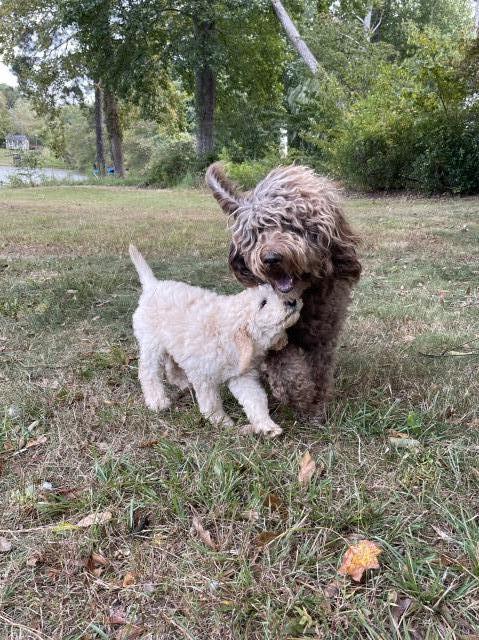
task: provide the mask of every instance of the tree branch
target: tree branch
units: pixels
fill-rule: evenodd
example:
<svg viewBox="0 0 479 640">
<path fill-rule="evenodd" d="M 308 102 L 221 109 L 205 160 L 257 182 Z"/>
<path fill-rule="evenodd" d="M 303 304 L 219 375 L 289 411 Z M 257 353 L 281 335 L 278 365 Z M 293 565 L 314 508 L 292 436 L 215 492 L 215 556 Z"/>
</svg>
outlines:
<svg viewBox="0 0 479 640">
<path fill-rule="evenodd" d="M 318 70 L 319 65 L 316 59 L 305 42 L 301 37 L 295 25 L 286 11 L 281 1 L 279 0 L 271 0 L 272 4 L 277 16 L 283 27 L 291 43 L 295 48 L 303 60 L 307 65 L 313 74 L 316 75 Z"/>
</svg>

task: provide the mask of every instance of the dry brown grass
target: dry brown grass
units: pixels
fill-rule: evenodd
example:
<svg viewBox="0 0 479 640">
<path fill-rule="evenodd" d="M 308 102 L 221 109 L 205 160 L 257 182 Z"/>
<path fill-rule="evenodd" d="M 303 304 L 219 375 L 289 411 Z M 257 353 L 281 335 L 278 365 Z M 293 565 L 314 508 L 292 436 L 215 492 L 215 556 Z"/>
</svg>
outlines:
<svg viewBox="0 0 479 640">
<path fill-rule="evenodd" d="M 217 434 L 203 421 L 189 396 L 179 398 L 175 410 L 159 416 L 145 410 L 136 378 L 136 350 L 129 325 L 138 290 L 135 273 L 127 258 L 127 244 L 132 239 L 148 254 L 159 277 L 173 277 L 231 292 L 238 287 L 226 270 L 226 222 L 208 195 L 192 191 L 144 191 L 90 187 L 0 190 L 0 394 L 3 409 L 0 425 L 1 535 L 12 543 L 12 551 L 0 555 L 0 638 L 60 640 L 214 638 L 461 639 L 479 633 L 478 368 L 479 334 L 477 224 L 478 200 L 350 200 L 347 209 L 364 238 L 365 276 L 358 287 L 340 353 L 337 394 L 328 424 L 320 431 L 273 405 L 276 418 L 287 428 L 285 438 L 271 442 L 237 435 L 235 428 Z M 382 546 L 381 567 L 358 586 L 336 575 L 347 545 L 362 536 Z M 306 490 L 297 481 L 300 458 L 306 449 L 315 459 L 319 470 Z M 70 526 L 92 512 L 112 512 L 108 524 L 82 529 Z M 392 429 L 420 441 L 419 450 L 395 449 L 388 440 Z M 211 533 L 216 549 L 208 548 L 190 529 L 194 514 Z M 264 531 L 281 534 L 266 547 L 260 545 Z M 241 412 L 228 395 L 229 412 L 241 419 Z M 92 564 L 92 552 L 106 559 L 106 565 Z M 128 573 L 135 575 L 131 586 L 123 586 Z M 402 618 L 397 614 L 410 601 Z"/>
</svg>

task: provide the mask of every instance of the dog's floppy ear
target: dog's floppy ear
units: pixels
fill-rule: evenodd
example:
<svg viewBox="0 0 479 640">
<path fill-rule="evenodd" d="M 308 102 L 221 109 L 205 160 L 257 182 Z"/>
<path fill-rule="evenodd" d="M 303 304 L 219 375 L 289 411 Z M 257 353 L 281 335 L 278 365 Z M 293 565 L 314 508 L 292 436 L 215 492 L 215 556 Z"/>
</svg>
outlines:
<svg viewBox="0 0 479 640">
<path fill-rule="evenodd" d="M 362 270 L 360 262 L 357 255 L 357 246 L 359 243 L 359 239 L 345 220 L 341 217 L 338 221 L 337 226 L 338 233 L 337 237 L 333 238 L 331 245 L 331 259 L 335 276 L 355 282 L 359 279 Z"/>
<path fill-rule="evenodd" d="M 254 351 L 254 347 L 252 338 L 246 327 L 240 327 L 234 335 L 234 342 L 239 354 L 239 373 L 242 374 L 250 367 Z"/>
<path fill-rule="evenodd" d="M 206 173 L 206 182 L 212 191 L 213 195 L 220 205 L 224 212 L 228 214 L 234 214 L 240 205 L 241 201 L 241 196 L 238 187 L 226 176 L 222 164 L 217 162 L 209 166 Z"/>
</svg>

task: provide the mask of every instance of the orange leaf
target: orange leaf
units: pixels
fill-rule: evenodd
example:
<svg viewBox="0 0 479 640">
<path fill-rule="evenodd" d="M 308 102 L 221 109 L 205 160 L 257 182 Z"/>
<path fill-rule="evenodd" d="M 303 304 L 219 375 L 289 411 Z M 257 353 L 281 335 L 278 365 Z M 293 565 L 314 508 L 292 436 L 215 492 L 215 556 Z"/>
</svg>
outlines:
<svg viewBox="0 0 479 640">
<path fill-rule="evenodd" d="M 278 537 L 279 537 L 280 533 L 277 533 L 269 531 L 264 531 L 256 536 L 253 541 L 255 545 L 260 546 L 265 546 L 267 545 Z"/>
<path fill-rule="evenodd" d="M 304 486 L 308 485 L 316 469 L 316 464 L 309 453 L 310 452 L 306 452 L 301 459 L 300 468 L 298 476 L 298 482 Z"/>
<path fill-rule="evenodd" d="M 127 572 L 124 577 L 122 583 L 123 588 L 125 588 L 134 585 L 136 582 L 136 576 L 135 574 L 131 572 Z"/>
<path fill-rule="evenodd" d="M 353 580 L 357 582 L 361 581 L 364 572 L 369 569 L 379 569 L 378 555 L 383 551 L 373 542 L 366 540 L 361 540 L 355 545 L 349 547 L 344 556 L 343 561 L 338 573 L 342 575 L 350 575 Z"/>
</svg>

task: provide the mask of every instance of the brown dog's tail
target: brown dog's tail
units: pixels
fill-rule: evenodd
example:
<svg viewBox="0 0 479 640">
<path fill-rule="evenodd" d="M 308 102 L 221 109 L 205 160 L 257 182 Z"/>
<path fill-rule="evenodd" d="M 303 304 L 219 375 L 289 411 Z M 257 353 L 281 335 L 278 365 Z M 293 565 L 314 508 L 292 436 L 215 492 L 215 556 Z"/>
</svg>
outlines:
<svg viewBox="0 0 479 640">
<path fill-rule="evenodd" d="M 143 290 L 145 290 L 156 284 L 158 282 L 153 273 L 153 272 L 142 255 L 134 245 L 130 244 L 129 247 L 129 253 L 132 261 L 137 271 Z"/>
</svg>

